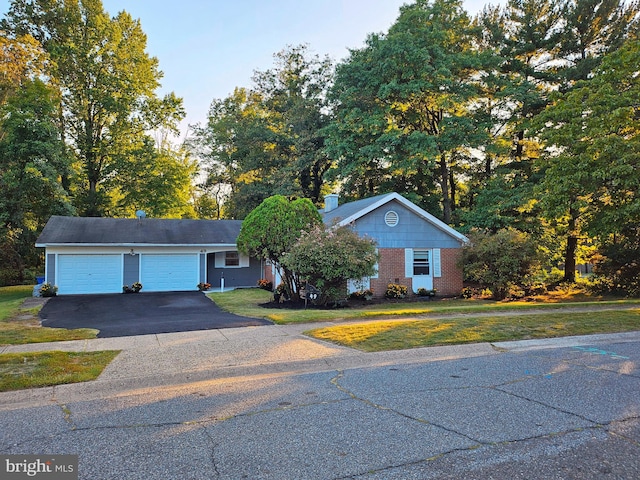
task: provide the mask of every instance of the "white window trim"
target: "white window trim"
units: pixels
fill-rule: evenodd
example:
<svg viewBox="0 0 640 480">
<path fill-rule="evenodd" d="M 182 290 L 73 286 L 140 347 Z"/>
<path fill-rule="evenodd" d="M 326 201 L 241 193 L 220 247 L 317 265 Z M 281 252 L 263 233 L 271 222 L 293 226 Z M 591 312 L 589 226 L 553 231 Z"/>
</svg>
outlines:
<svg viewBox="0 0 640 480">
<path fill-rule="evenodd" d="M 432 272 L 434 278 L 439 278 L 442 276 L 441 267 L 441 250 L 435 247 L 432 252 Z"/>
<path fill-rule="evenodd" d="M 250 265 L 250 260 L 249 256 L 239 253 L 239 265 L 235 266 L 226 266 L 226 252 L 224 251 L 222 252 L 215 252 L 215 265 L 214 263 L 215 268 L 229 269 L 248 268 Z"/>
<path fill-rule="evenodd" d="M 441 249 L 437 248 L 431 249 L 419 249 L 405 248 L 405 278 L 413 278 L 414 256 L 414 250 L 429 250 L 430 252 L 429 264 L 430 268 L 430 275 L 434 278 L 438 278 L 442 277 L 441 264 Z"/>
</svg>

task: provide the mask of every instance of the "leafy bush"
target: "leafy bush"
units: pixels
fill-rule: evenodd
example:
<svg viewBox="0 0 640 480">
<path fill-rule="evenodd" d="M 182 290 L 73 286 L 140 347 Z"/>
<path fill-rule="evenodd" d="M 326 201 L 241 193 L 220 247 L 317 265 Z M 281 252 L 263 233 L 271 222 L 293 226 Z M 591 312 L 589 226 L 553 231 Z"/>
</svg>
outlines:
<svg viewBox="0 0 640 480">
<path fill-rule="evenodd" d="M 520 299 L 525 297 L 526 296 L 526 292 L 525 291 L 521 286 L 517 285 L 510 285 L 507 293 L 507 297 L 511 299 Z"/>
<path fill-rule="evenodd" d="M 349 295 L 351 299 L 360 300 L 369 300 L 374 297 L 374 293 L 372 289 L 365 289 L 367 290 L 362 290 L 353 292 Z"/>
<path fill-rule="evenodd" d="M 347 298 L 347 280 L 360 278 L 373 275 L 375 271 L 375 265 L 378 259 L 375 249 L 375 244 L 373 240 L 361 237 L 349 227 L 327 228 L 322 224 L 302 233 L 299 239 L 282 258 L 282 264 L 312 284 L 322 292 L 321 299 L 315 303 L 321 304 L 336 303 Z"/>
<path fill-rule="evenodd" d="M 129 287 L 128 285 L 124 285 L 123 288 L 123 293 L 138 293 L 142 288 L 142 284 L 139 282 L 135 282 Z"/>
<path fill-rule="evenodd" d="M 464 287 L 461 292 L 460 297 L 464 299 L 469 299 L 473 297 L 475 293 L 474 294 L 474 290 L 470 287 Z"/>
<path fill-rule="evenodd" d="M 266 279 L 259 279 L 257 283 L 258 287 L 264 290 L 271 291 L 273 290 L 273 283 L 270 281 Z"/>
<path fill-rule="evenodd" d="M 401 299 L 406 297 L 408 290 L 407 286 L 391 283 L 393 284 L 388 284 L 385 294 L 385 298 L 397 299 Z"/>
<path fill-rule="evenodd" d="M 527 234 L 513 230 L 505 229 L 493 234 L 476 231 L 470 233 L 471 244 L 463 248 L 461 263 L 467 280 L 477 284 L 481 287 L 492 291 L 494 299 L 501 300 L 507 297 L 510 288 L 516 287 L 524 287 L 525 279 L 529 278 L 539 265 L 539 255 L 536 245 Z"/>
<path fill-rule="evenodd" d="M 622 294 L 636 297 L 640 296 L 640 227 L 637 232 L 629 229 L 609 243 L 602 246 L 599 253 L 593 258 L 595 279 L 594 277 L 591 288 L 598 293 L 607 293 Z"/>
<path fill-rule="evenodd" d="M 416 292 L 418 296 L 427 296 L 432 297 L 436 295 L 436 289 L 427 290 L 426 288 L 420 287 Z"/>
<path fill-rule="evenodd" d="M 316 208 L 310 200 L 302 198 L 292 201 L 281 195 L 276 195 L 266 199 L 246 216 L 237 239 L 238 249 L 243 253 L 268 260 L 282 268 L 282 277 L 284 282 L 288 287 L 288 292 L 296 301 L 298 292 L 301 286 L 297 272 L 282 260 L 283 255 L 291 250 L 292 246 L 299 240 L 301 233 L 314 225 L 322 225 L 322 219 Z"/>
<path fill-rule="evenodd" d="M 285 299 L 289 299 L 291 298 L 288 286 L 283 282 L 281 282 L 276 288 L 274 292 L 277 296 L 282 298 Z"/>
</svg>

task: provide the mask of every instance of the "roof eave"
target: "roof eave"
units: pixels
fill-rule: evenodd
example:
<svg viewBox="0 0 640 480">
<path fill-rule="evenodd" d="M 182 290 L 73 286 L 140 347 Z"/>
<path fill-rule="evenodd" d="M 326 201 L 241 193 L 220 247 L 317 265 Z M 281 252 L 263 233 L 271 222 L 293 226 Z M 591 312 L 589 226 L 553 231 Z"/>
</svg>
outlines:
<svg viewBox="0 0 640 480">
<path fill-rule="evenodd" d="M 237 243 L 210 243 L 186 244 L 182 243 L 176 244 L 166 244 L 144 243 L 67 243 L 61 242 L 56 243 L 53 242 L 49 243 L 36 243 L 35 246 L 40 248 L 55 247 L 125 247 L 129 248 L 136 247 L 187 247 L 202 248 L 225 247 L 237 247 Z"/>
</svg>

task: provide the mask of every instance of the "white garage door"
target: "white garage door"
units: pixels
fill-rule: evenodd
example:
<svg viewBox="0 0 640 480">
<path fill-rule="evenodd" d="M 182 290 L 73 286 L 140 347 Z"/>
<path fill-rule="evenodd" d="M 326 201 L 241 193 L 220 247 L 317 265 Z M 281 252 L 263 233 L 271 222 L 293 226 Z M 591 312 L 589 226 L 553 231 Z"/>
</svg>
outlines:
<svg viewBox="0 0 640 480">
<path fill-rule="evenodd" d="M 68 255 L 58 255 L 57 271 L 58 294 L 117 293 L 122 292 L 122 255 Z"/>
<path fill-rule="evenodd" d="M 151 255 L 153 254 L 143 254 L 141 257 L 141 282 L 143 285 L 143 291 L 177 291 L 196 290 L 198 282 L 198 271 L 199 263 L 197 254 Z"/>
</svg>

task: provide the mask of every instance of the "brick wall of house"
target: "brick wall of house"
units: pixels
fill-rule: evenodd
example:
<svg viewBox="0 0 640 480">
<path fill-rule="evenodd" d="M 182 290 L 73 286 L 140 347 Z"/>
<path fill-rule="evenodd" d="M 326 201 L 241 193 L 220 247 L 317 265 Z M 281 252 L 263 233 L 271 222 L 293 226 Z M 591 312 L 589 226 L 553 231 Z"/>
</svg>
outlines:
<svg viewBox="0 0 640 480">
<path fill-rule="evenodd" d="M 273 288 L 277 287 L 274 274 L 273 273 L 271 264 L 268 262 L 263 260 L 262 268 L 263 272 L 263 278 L 268 281 L 272 282 L 273 286 Z"/>
<path fill-rule="evenodd" d="M 370 284 L 375 296 L 383 296 L 389 283 L 396 283 L 407 286 L 409 292 L 412 292 L 412 279 L 405 277 L 405 248 L 379 248 L 378 278 L 372 278 Z M 457 265 L 458 259 L 461 252 L 459 248 L 453 249 L 441 249 L 441 276 L 433 279 L 434 288 L 437 290 L 437 296 L 450 296 L 459 295 L 463 287 L 463 277 L 461 269 Z"/>
<path fill-rule="evenodd" d="M 371 278 L 370 284 L 375 296 L 383 296 L 386 291 L 388 284 L 395 283 L 407 286 L 409 291 L 412 292 L 412 279 L 405 277 L 405 252 L 404 248 L 380 248 L 378 252 L 379 253 L 378 270 L 378 278 Z"/>
<path fill-rule="evenodd" d="M 433 278 L 434 286 L 439 296 L 448 296 L 459 295 L 463 287 L 463 278 L 462 269 L 456 265 L 461 255 L 461 249 L 441 249 L 441 271 L 442 277 Z"/>
</svg>

